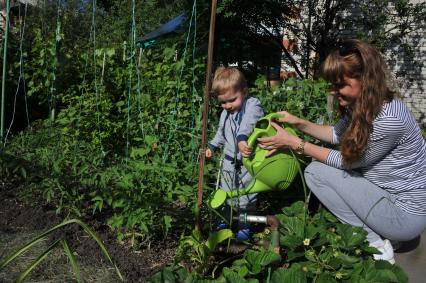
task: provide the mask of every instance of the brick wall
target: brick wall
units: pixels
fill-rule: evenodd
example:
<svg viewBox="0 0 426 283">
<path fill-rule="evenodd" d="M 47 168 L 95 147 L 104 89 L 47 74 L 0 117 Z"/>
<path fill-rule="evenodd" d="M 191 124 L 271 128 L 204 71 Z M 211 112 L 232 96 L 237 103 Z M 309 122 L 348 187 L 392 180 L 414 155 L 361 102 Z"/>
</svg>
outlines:
<svg viewBox="0 0 426 283">
<path fill-rule="evenodd" d="M 395 56 L 391 56 L 387 53 L 387 61 L 391 71 L 395 77 L 398 84 L 399 90 L 403 99 L 409 107 L 422 127 L 426 128 L 426 30 L 425 26 L 416 26 L 413 32 L 403 39 L 403 42 L 409 44 L 412 48 L 411 52 L 406 52 L 402 45 L 395 46 L 393 47 Z"/>
<path fill-rule="evenodd" d="M 421 126 L 426 129 L 426 25 L 416 24 L 413 28 L 413 32 L 409 33 L 406 37 L 401 39 L 400 43 L 392 47 L 385 55 L 392 75 L 395 79 L 396 85 L 403 99 L 409 107 Z M 354 4 L 349 11 L 345 11 L 346 17 L 352 17 L 359 12 L 359 8 L 355 1 Z M 288 71 L 295 71 L 289 63 L 285 57 L 283 57 L 282 64 L 282 69 Z M 354 32 L 349 30 L 341 30 L 342 34 L 346 37 L 357 37 L 355 36 L 349 36 Z M 302 54 L 305 43 L 303 37 L 299 43 Z M 300 54 L 292 54 L 299 63 L 301 58 Z M 411 3 L 421 3 L 426 0 L 410 0 Z M 285 34 L 284 39 L 293 38 L 294 36 L 290 34 Z M 306 17 L 307 11 L 302 12 L 302 18 Z M 412 49 L 408 52 L 404 45 L 409 46 Z"/>
</svg>

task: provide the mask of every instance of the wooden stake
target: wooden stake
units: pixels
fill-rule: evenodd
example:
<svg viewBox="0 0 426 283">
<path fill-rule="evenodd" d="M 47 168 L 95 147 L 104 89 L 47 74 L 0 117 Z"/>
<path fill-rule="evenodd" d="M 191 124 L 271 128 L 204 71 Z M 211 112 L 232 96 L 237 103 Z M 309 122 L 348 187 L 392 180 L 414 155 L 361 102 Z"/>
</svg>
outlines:
<svg viewBox="0 0 426 283">
<path fill-rule="evenodd" d="M 6 70 L 7 54 L 8 36 L 9 24 L 10 4 L 10 0 L 6 0 L 6 15 L 5 30 L 3 48 L 4 46 L 3 59 L 2 85 L 1 96 L 1 107 L 0 136 L 0 140 L 2 144 L 4 140 L 4 129 L 5 117 L 4 119 L 5 113 L 5 92 L 6 74 L 7 76 Z"/>
<path fill-rule="evenodd" d="M 213 58 L 214 36 L 215 28 L 216 14 L 217 0 L 212 0 L 211 8 L 210 27 L 209 31 L 208 54 L 208 58 L 206 72 L 203 112 L 201 145 L 200 157 L 198 188 L 197 196 L 196 219 L 195 229 L 200 231 L 201 227 L 200 220 L 200 213 L 203 195 L 204 175 L 205 153 L 206 148 L 207 132 L 208 117 L 209 109 L 209 103 L 211 86 L 212 64 Z"/>
</svg>

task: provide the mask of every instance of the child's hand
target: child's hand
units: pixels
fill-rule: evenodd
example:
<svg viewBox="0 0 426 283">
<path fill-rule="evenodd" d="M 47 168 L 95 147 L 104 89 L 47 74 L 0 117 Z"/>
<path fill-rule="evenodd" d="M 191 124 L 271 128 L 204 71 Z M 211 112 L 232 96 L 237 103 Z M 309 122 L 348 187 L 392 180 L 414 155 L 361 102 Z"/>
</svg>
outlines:
<svg viewBox="0 0 426 283">
<path fill-rule="evenodd" d="M 238 143 L 238 147 L 240 152 L 243 157 L 249 157 L 251 155 L 252 151 L 250 147 L 248 145 L 246 141 L 241 141 Z"/>
<path fill-rule="evenodd" d="M 212 152 L 210 148 L 207 148 L 205 152 L 205 155 L 207 158 L 211 158 L 212 156 Z"/>
</svg>

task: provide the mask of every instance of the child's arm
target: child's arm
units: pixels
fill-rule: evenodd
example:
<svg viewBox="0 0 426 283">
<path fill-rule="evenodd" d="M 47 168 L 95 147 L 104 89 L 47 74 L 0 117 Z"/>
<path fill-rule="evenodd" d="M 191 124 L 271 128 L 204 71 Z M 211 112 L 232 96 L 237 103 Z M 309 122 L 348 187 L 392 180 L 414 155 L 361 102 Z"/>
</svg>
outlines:
<svg viewBox="0 0 426 283">
<path fill-rule="evenodd" d="M 239 129 L 237 133 L 236 138 L 238 145 L 240 153 L 245 157 L 249 156 L 251 153 L 251 149 L 248 147 L 247 142 L 249 136 L 252 132 L 257 122 L 260 118 L 264 116 L 263 109 L 259 100 L 255 98 L 248 98 L 247 103 L 245 107 L 245 112 L 242 118 Z"/>
</svg>

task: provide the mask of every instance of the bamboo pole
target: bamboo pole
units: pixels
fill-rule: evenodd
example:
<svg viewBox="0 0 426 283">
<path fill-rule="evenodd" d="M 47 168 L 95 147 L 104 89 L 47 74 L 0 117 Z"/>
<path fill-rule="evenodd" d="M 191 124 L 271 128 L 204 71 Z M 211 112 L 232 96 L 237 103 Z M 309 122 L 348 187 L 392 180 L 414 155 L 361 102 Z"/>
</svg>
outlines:
<svg viewBox="0 0 426 283">
<path fill-rule="evenodd" d="M 4 134 L 4 119 L 5 97 L 5 88 L 6 76 L 7 48 L 8 34 L 9 24 L 10 2 L 10 0 L 7 0 L 6 11 L 6 19 L 5 26 L 4 41 L 3 50 L 4 48 L 3 57 L 3 61 L 2 82 L 2 86 L 1 107 L 1 118 L 0 135 L 0 139 L 3 144 Z"/>
<path fill-rule="evenodd" d="M 203 195 L 204 175 L 205 153 L 206 148 L 207 132 L 207 128 L 209 108 L 209 104 L 211 85 L 212 64 L 213 58 L 214 36 L 215 28 L 216 14 L 217 0 L 212 0 L 211 8 L 210 27 L 209 31 L 208 56 L 206 74 L 203 111 L 202 130 L 199 171 L 198 187 L 197 198 L 197 205 L 195 213 L 196 219 L 195 229 L 200 231 L 201 227 L 200 222 L 200 213 Z"/>
</svg>

